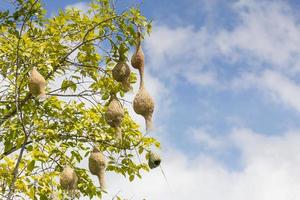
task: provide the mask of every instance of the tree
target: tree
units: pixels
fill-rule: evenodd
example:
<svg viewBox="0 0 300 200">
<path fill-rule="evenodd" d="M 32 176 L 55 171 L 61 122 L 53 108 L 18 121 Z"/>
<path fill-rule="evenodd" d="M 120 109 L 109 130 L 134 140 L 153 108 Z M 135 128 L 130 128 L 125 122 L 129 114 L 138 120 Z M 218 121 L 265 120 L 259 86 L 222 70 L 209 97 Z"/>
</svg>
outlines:
<svg viewBox="0 0 300 200">
<path fill-rule="evenodd" d="M 64 198 L 68 195 L 59 185 L 58 177 L 64 166 L 68 165 L 75 169 L 78 178 L 77 191 L 80 196 L 101 197 L 102 192 L 96 184 L 92 182 L 90 171 L 77 165 L 88 156 L 94 146 L 100 149 L 105 155 L 108 161 L 107 171 L 112 171 L 123 175 L 131 180 L 137 177 L 141 178 L 140 170 L 149 170 L 147 165 L 135 158 L 141 156 L 145 157 L 152 145 L 159 147 L 159 142 L 153 138 L 144 136 L 138 126 L 126 111 L 121 125 L 122 137 L 121 141 L 116 138 L 114 129 L 109 126 L 104 116 L 109 101 L 112 95 L 116 95 L 123 104 L 128 103 L 124 98 L 124 88 L 112 78 L 112 69 L 120 57 L 128 59 L 128 50 L 136 45 L 138 39 L 141 32 L 143 36 L 151 31 L 151 24 L 140 12 L 138 7 L 129 8 L 123 11 L 119 11 L 114 3 L 108 0 L 95 0 L 90 3 L 89 11 L 85 13 L 75 9 L 60 10 L 57 16 L 47 18 L 41 0 L 16 0 L 11 3 L 11 9 L 0 11 L 0 179 L 1 199 L 7 198 L 51 199 L 52 191 L 58 191 L 60 199 Z M 40 73 L 47 81 L 46 91 L 48 98 L 42 102 L 33 96 L 28 89 L 28 76 L 33 67 L 37 68 Z M 131 73 L 130 82 L 135 83 L 136 75 Z"/>
</svg>

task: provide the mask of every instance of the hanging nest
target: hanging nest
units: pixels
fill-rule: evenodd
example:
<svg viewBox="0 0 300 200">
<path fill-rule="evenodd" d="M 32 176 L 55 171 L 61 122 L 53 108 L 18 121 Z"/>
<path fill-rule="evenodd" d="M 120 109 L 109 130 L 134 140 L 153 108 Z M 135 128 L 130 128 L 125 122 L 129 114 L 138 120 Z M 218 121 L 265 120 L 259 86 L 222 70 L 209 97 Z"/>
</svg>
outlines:
<svg viewBox="0 0 300 200">
<path fill-rule="evenodd" d="M 31 72 L 29 77 L 29 81 L 28 86 L 29 86 L 29 90 L 31 94 L 39 99 L 44 99 L 46 96 L 45 90 L 46 84 L 46 82 L 43 76 L 37 71 L 36 67 L 34 67 Z"/>
<path fill-rule="evenodd" d="M 143 116 L 145 118 L 146 126 L 146 130 L 148 131 L 152 129 L 152 117 L 154 110 L 154 105 L 155 107 L 154 101 L 147 91 L 143 84 L 142 84 L 139 90 L 134 99 L 133 104 L 133 108 L 136 113 Z"/>
<path fill-rule="evenodd" d="M 122 61 L 119 61 L 113 69 L 112 72 L 113 77 L 116 81 L 121 83 L 124 91 L 127 92 L 131 90 L 132 88 L 130 84 L 130 76 L 131 72 L 129 67 L 126 62 Z"/>
<path fill-rule="evenodd" d="M 136 48 L 136 52 L 132 55 L 131 63 L 133 67 L 139 70 L 140 78 L 140 86 L 139 90 L 134 99 L 133 104 L 133 108 L 136 113 L 141 115 L 145 118 L 146 124 L 146 130 L 148 131 L 152 129 L 152 117 L 154 110 L 154 102 L 152 98 L 144 86 L 144 54 L 141 47 L 141 35 L 139 31 L 138 33 L 138 43 Z"/>
<path fill-rule="evenodd" d="M 105 114 L 105 118 L 108 124 L 116 130 L 116 134 L 117 138 L 121 139 L 122 137 L 120 126 L 124 116 L 124 111 L 122 106 L 115 96 L 114 95 L 111 99 L 107 109 L 107 111 Z"/>
<path fill-rule="evenodd" d="M 105 179 L 105 173 L 106 163 L 104 155 L 95 147 L 94 148 L 90 155 L 89 160 L 89 169 L 91 173 L 92 174 L 97 176 L 99 180 L 100 187 L 101 189 L 105 189 L 106 184 Z"/>
<path fill-rule="evenodd" d="M 129 67 L 126 62 L 122 61 L 121 61 L 119 62 L 115 65 L 115 66 L 112 71 L 113 78 L 117 81 L 119 82 L 123 82 L 125 80 L 130 76 L 130 72 L 131 72 Z"/>
<path fill-rule="evenodd" d="M 62 188 L 69 191 L 74 190 L 76 189 L 78 178 L 74 170 L 74 169 L 69 166 L 66 166 L 63 170 L 60 175 L 60 184 Z"/>
<path fill-rule="evenodd" d="M 141 35 L 142 34 L 138 33 L 139 34 L 139 38 L 137 44 L 135 53 L 133 54 L 131 60 L 131 64 L 135 69 L 142 70 L 144 67 L 145 59 L 143 51 L 141 45 Z"/>
<path fill-rule="evenodd" d="M 161 157 L 157 154 L 153 152 L 150 152 L 149 154 L 148 167 L 149 165 L 150 169 L 153 169 L 159 166 L 161 162 Z"/>
</svg>

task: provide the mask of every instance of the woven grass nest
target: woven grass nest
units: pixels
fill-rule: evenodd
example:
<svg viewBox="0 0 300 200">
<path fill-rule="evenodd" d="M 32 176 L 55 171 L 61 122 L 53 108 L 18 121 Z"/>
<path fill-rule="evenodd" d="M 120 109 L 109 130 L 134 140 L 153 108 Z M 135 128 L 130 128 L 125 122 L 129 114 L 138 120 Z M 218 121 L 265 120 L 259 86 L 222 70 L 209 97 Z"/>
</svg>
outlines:
<svg viewBox="0 0 300 200">
<path fill-rule="evenodd" d="M 46 81 L 42 75 L 37 71 L 36 67 L 34 67 L 31 72 L 29 78 L 28 86 L 29 88 L 30 93 L 35 97 L 37 97 L 39 99 L 44 99 L 46 96 L 45 89 L 46 85 Z"/>
<path fill-rule="evenodd" d="M 141 35 L 139 31 L 138 35 L 138 39 L 135 52 L 132 56 L 131 60 L 131 64 L 135 69 L 142 70 L 140 69 L 144 68 L 145 58 L 144 53 L 141 46 Z"/>
<path fill-rule="evenodd" d="M 121 130 L 120 126 L 124 116 L 124 111 L 123 107 L 119 101 L 115 96 L 112 96 L 112 97 L 108 106 L 107 110 L 105 114 L 105 118 L 107 122 L 111 127 L 115 128 L 116 132 L 116 137 L 121 140 L 122 136 Z"/>
<path fill-rule="evenodd" d="M 105 175 L 106 161 L 104 155 L 96 148 L 94 148 L 90 155 L 89 160 L 89 169 L 91 173 L 92 174 L 97 176 L 99 180 L 100 187 L 101 189 L 105 189 L 106 184 L 105 181 Z"/>
<path fill-rule="evenodd" d="M 63 170 L 60 175 L 60 184 L 63 189 L 68 190 L 72 190 L 76 189 L 76 185 L 77 185 L 78 178 L 74 170 L 74 169 L 69 166 L 66 166 Z"/>
<path fill-rule="evenodd" d="M 154 105 L 155 107 L 154 101 L 144 86 L 142 85 L 136 95 L 133 102 L 133 108 L 136 113 L 141 115 L 144 117 L 146 125 L 146 130 L 148 131 L 152 129 L 152 117 L 154 110 Z"/>
<path fill-rule="evenodd" d="M 127 92 L 131 90 L 132 89 L 130 83 L 130 76 L 131 72 L 129 67 L 125 61 L 119 61 L 115 66 L 112 71 L 113 78 L 118 82 L 120 82 L 122 86 L 124 91 Z"/>
<path fill-rule="evenodd" d="M 157 167 L 161 164 L 161 157 L 157 154 L 153 152 L 150 152 L 149 154 L 148 167 L 149 165 L 150 169 L 153 169 Z"/>
</svg>

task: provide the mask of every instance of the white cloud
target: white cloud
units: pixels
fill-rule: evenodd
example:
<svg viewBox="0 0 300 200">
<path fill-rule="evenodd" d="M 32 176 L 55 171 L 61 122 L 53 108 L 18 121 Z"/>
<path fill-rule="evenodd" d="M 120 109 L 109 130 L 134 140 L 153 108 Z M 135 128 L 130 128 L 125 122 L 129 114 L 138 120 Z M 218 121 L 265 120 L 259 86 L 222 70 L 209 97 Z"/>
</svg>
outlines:
<svg viewBox="0 0 300 200">
<path fill-rule="evenodd" d="M 294 108 L 299 112 L 300 112 L 300 86 L 295 82 L 290 79 L 279 73 L 274 72 L 270 71 L 266 71 L 263 75 L 261 79 L 261 83 L 273 94 L 275 95 L 275 99 L 279 99 L 282 102 Z"/>
<path fill-rule="evenodd" d="M 195 84 L 201 85 L 204 86 L 211 86 L 216 85 L 218 84 L 217 77 L 216 73 L 215 73 L 211 71 L 208 71 L 204 72 L 197 73 L 193 72 L 187 72 L 184 76 L 186 79 Z"/>
<path fill-rule="evenodd" d="M 231 83 L 231 87 L 235 89 L 239 89 L 256 88 L 261 91 L 262 91 L 267 100 L 285 105 L 295 109 L 296 111 L 300 112 L 300 85 L 295 81 L 284 75 L 283 74 L 273 70 L 264 70 L 261 74 L 247 73 L 242 74 L 239 78 L 234 79 Z"/>
<path fill-rule="evenodd" d="M 207 130 L 203 127 L 202 128 L 194 129 L 188 132 L 192 134 L 191 141 L 189 142 L 193 141 L 197 143 L 203 147 L 214 150 L 218 150 L 222 149 L 226 147 L 226 141 L 225 143 L 226 138 L 221 136 L 218 136 L 214 135 Z"/>
<path fill-rule="evenodd" d="M 289 73 L 297 72 L 299 67 L 300 39 L 300 30 L 295 17 L 291 14 L 290 9 L 283 1 L 264 2 L 256 1 L 240 1 L 234 4 L 234 8 L 240 19 L 239 23 L 230 30 L 222 29 L 215 33 L 209 32 L 205 25 L 198 29 L 191 26 L 172 28 L 164 25 L 154 24 L 154 30 L 150 38 L 145 43 L 151 69 L 162 80 L 178 83 L 178 79 L 183 77 L 192 83 L 215 85 L 220 82 L 219 76 L 213 68 L 208 70 L 206 66 L 211 66 L 215 57 L 232 63 L 245 62 L 253 68 L 243 71 L 242 76 L 229 83 L 235 86 L 230 89 L 255 87 L 268 95 L 268 99 L 288 105 L 300 112 L 300 86 L 292 80 Z M 143 180 L 128 185 L 123 181 L 112 179 L 111 183 L 118 183 L 115 189 L 120 185 L 124 188 L 122 193 L 125 197 L 129 198 L 135 195 L 133 199 L 140 199 L 145 197 L 153 199 L 170 199 L 241 200 L 298 200 L 300 196 L 300 183 L 298 167 L 300 163 L 299 151 L 300 131 L 289 132 L 276 136 L 265 136 L 246 129 L 235 129 L 228 136 L 216 137 L 202 129 L 194 130 L 194 139 L 201 145 L 205 145 L 210 148 L 223 151 L 230 147 L 235 147 L 240 152 L 241 156 L 239 161 L 243 166 L 241 170 L 235 171 L 230 170 L 222 163 L 209 154 L 200 153 L 193 159 L 178 150 L 171 149 L 164 153 L 164 160 L 163 165 L 171 185 L 172 192 L 165 183 L 160 172 L 156 170 L 149 174 L 145 174 Z M 284 68 L 286 74 L 281 73 Z"/>
<path fill-rule="evenodd" d="M 206 70 L 203 69 L 205 64 L 209 64 L 209 60 L 215 51 L 214 46 L 209 44 L 211 39 L 205 27 L 197 31 L 192 27 L 182 27 L 172 28 L 162 25 L 155 24 L 150 37 L 146 39 L 145 44 L 146 53 L 149 58 L 148 62 L 151 67 L 151 70 L 155 72 L 162 80 L 170 80 L 177 84 L 179 78 L 183 77 L 190 82 L 201 85 L 212 85 L 216 84 L 216 79 L 214 71 Z"/>
<path fill-rule="evenodd" d="M 271 69 L 284 70 L 292 75 L 300 70 L 300 28 L 297 17 L 293 13 L 291 9 L 285 1 L 255 1 L 241 0 L 231 4 L 232 11 L 238 16 L 237 22 L 232 29 L 220 28 L 213 30 L 210 27 L 211 21 L 205 22 L 201 27 L 197 28 L 191 25 L 184 27 L 172 27 L 155 23 L 150 38 L 146 39 L 145 44 L 146 51 L 149 58 L 149 63 L 156 74 L 163 79 L 171 81 L 176 84 L 180 78 L 195 84 L 202 86 L 220 86 L 221 74 L 217 72 L 224 66 L 216 66 L 214 60 L 220 60 L 230 65 L 237 63 L 246 63 L 247 69 L 251 71 L 260 70 L 267 68 Z M 214 12 L 217 8 L 213 9 L 219 4 L 213 3 L 209 5 L 207 12 Z M 215 21 L 216 25 L 220 22 Z"/>
<path fill-rule="evenodd" d="M 111 195 L 120 191 L 120 195 L 126 198 L 139 199 L 145 198 L 155 200 L 178 200 L 187 199 L 224 200 L 296 200 L 300 198 L 300 173 L 298 169 L 300 162 L 300 158 L 299 154 L 300 148 L 300 136 L 299 132 L 291 132 L 278 136 L 265 136 L 253 132 L 247 129 L 234 129 L 224 142 L 239 149 L 241 153 L 241 162 L 244 168 L 239 171 L 232 171 L 227 168 L 217 160 L 209 155 L 201 155 L 191 158 L 176 150 L 172 149 L 164 153 L 162 165 L 167 176 L 170 187 L 169 188 L 158 168 L 144 175 L 142 180 L 136 181 L 130 183 L 121 178 L 114 176 L 108 180 Z"/>
<path fill-rule="evenodd" d="M 205 24 L 199 28 L 191 26 L 171 28 L 165 25 L 154 24 L 153 32 L 150 38 L 146 40 L 145 45 L 151 69 L 162 81 L 172 81 L 172 84 L 168 85 L 172 90 L 176 91 L 176 85 L 182 80 L 201 86 L 213 86 L 216 88 L 229 88 L 229 89 L 254 87 L 262 90 L 269 100 L 282 103 L 300 111 L 300 86 L 292 79 L 299 73 L 300 65 L 300 28 L 297 17 L 293 13 L 291 8 L 285 1 L 259 1 L 242 0 L 232 3 L 232 8 L 238 18 L 238 23 L 231 29 L 221 28 L 215 31 L 209 30 L 209 25 Z M 239 63 L 243 63 L 244 68 L 240 67 L 227 69 L 223 66 L 215 66 L 214 60 L 221 60 L 230 65 Z M 229 81 L 219 72 L 223 70 L 232 70 L 234 75 L 241 76 Z M 207 12 L 215 10 L 212 8 L 218 4 L 209 4 L 209 8 Z"/>
<path fill-rule="evenodd" d="M 294 67 L 299 68 L 299 66 L 295 66 L 295 64 L 299 64 L 300 40 L 299 33 L 300 35 L 300 28 L 297 22 L 297 18 L 291 14 L 292 12 L 291 8 L 283 1 L 272 1 L 268 2 L 250 1 L 240 1 L 234 5 L 234 7 L 241 21 L 233 30 L 229 31 L 225 30 L 221 31 L 216 39 L 218 45 L 223 53 L 231 57 L 233 56 L 242 57 L 242 59 L 249 58 L 249 60 L 254 59 L 259 59 L 259 61 L 267 63 L 272 66 L 278 68 L 283 68 L 285 69 Z"/>
</svg>

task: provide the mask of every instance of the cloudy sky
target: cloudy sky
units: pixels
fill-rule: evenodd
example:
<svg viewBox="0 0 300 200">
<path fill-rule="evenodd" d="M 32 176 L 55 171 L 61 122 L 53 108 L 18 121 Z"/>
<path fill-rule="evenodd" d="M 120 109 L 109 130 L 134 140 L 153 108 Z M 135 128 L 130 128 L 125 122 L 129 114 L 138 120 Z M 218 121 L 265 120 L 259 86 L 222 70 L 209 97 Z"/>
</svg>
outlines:
<svg viewBox="0 0 300 200">
<path fill-rule="evenodd" d="M 144 0 L 141 7 L 142 11 L 148 18 L 153 19 L 153 32 L 144 42 L 147 72 L 146 85 L 156 100 L 155 129 L 151 134 L 159 139 L 162 144 L 163 166 L 169 185 L 158 168 L 144 175 L 143 179 L 130 184 L 120 176 L 110 175 L 108 180 L 109 194 L 104 198 L 109 199 L 116 193 L 128 199 L 139 200 L 145 198 L 151 200 L 181 200 L 186 199 L 221 200 L 300 200 L 300 47 L 300 1 L 296 0 L 269 1 L 259 0 L 162 0 Z M 56 13 L 59 8 L 74 7 L 86 9 L 86 2 L 73 0 L 55 1 L 46 0 L 45 4 L 49 14 Z M 135 0 L 118 0 L 118 6 L 123 7 L 139 2 Z M 139 116 L 134 116 L 141 125 L 143 121 Z"/>
</svg>

